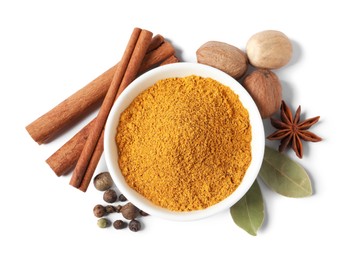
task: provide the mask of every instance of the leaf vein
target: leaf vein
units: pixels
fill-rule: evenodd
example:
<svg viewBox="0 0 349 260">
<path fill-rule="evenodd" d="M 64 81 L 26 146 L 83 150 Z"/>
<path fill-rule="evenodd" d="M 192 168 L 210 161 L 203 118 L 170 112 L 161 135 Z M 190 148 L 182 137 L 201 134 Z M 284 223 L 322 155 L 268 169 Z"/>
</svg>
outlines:
<svg viewBox="0 0 349 260">
<path fill-rule="evenodd" d="M 254 233 L 256 230 L 256 228 L 253 224 L 253 223 L 249 209 L 247 201 L 247 195 L 244 200 L 246 207 L 248 218 L 253 231 Z"/>
<path fill-rule="evenodd" d="M 283 176 L 284 177 L 297 186 L 302 190 L 306 192 L 310 192 L 308 191 L 310 190 L 306 189 L 302 186 L 296 182 L 291 178 L 283 173 L 273 166 L 273 164 L 265 158 L 264 157 L 265 162 L 269 164 L 272 168 L 276 170 L 276 172 Z"/>
</svg>

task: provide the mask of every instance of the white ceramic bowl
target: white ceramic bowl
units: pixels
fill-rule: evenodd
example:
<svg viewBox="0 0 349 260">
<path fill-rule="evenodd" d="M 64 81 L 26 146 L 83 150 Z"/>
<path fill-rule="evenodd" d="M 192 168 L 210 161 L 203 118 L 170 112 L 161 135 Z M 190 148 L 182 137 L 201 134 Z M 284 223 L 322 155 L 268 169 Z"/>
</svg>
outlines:
<svg viewBox="0 0 349 260">
<path fill-rule="evenodd" d="M 263 124 L 258 110 L 254 102 L 246 90 L 234 79 L 225 73 L 212 67 L 196 63 L 188 63 L 184 62 L 158 67 L 148 72 L 139 77 L 130 84 L 119 97 L 112 108 L 105 126 L 104 149 L 107 166 L 113 180 L 120 191 L 136 206 L 151 215 L 170 220 L 176 220 L 181 221 L 194 220 L 206 217 L 211 216 L 221 211 L 226 210 L 239 200 L 250 188 L 257 176 L 263 159 L 265 140 Z M 241 183 L 235 191 L 225 199 L 218 203 L 205 209 L 187 212 L 179 212 L 173 211 L 157 206 L 128 186 L 120 170 L 118 163 L 118 149 L 115 141 L 116 131 L 121 113 L 127 108 L 136 96 L 159 80 L 172 77 L 183 77 L 193 75 L 212 78 L 229 87 L 239 96 L 240 100 L 249 113 L 250 123 L 252 127 L 252 161 Z"/>
</svg>

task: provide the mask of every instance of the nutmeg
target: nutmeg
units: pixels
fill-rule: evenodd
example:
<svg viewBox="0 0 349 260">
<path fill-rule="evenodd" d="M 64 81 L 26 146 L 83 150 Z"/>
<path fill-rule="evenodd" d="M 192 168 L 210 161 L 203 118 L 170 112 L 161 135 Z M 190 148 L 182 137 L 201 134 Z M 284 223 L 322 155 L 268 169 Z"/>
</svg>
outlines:
<svg viewBox="0 0 349 260">
<path fill-rule="evenodd" d="M 197 58 L 198 63 L 205 64 L 214 67 L 223 71 L 231 76 L 236 79 L 240 78 L 244 75 L 247 70 L 248 66 L 248 62 L 247 55 L 243 51 L 236 47 L 223 42 L 213 41 L 209 41 L 202 45 L 196 52 Z"/>
<path fill-rule="evenodd" d="M 257 69 L 245 77 L 242 84 L 249 93 L 255 102 L 258 108 L 262 118 L 268 118 L 277 111 L 280 107 L 282 99 L 282 87 L 280 81 L 275 73 L 269 70 L 265 69 Z"/>
<path fill-rule="evenodd" d="M 111 177 L 109 172 L 102 172 L 100 173 L 94 177 L 93 182 L 96 189 L 100 191 L 105 191 L 111 188 L 114 184 L 114 183 Z"/>
<path fill-rule="evenodd" d="M 276 69 L 280 68 L 285 65 L 289 62 L 292 56 L 292 46 L 291 42 L 287 36 L 283 33 L 279 31 L 273 30 L 267 30 L 254 34 L 248 41 L 246 47 L 246 52 L 250 63 L 255 67 L 259 68 L 272 69 Z"/>
</svg>

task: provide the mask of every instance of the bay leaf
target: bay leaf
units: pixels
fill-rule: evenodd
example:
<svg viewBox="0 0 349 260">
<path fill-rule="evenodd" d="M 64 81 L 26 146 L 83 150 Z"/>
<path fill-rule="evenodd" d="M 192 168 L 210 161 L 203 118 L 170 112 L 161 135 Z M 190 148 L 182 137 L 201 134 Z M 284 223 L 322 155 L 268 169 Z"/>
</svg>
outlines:
<svg viewBox="0 0 349 260">
<path fill-rule="evenodd" d="M 312 187 L 310 179 L 306 171 L 301 165 L 297 163 L 287 156 L 267 146 L 266 145 L 265 152 L 263 162 L 260 170 L 259 175 L 263 181 L 269 188 L 278 193 L 284 196 L 295 198 L 310 196 L 312 193 Z"/>
<path fill-rule="evenodd" d="M 257 179 L 253 184 L 246 194 L 235 204 L 230 208 L 230 213 L 234 221 L 239 227 L 243 229 L 250 234 L 256 236 L 259 229 L 263 223 L 264 219 L 264 204 L 262 195 Z"/>
</svg>

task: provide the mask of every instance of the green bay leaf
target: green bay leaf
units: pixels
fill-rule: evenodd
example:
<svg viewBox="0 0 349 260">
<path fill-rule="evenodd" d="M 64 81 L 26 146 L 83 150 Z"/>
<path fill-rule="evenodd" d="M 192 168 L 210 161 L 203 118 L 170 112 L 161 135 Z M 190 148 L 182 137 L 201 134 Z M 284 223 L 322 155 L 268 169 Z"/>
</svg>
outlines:
<svg viewBox="0 0 349 260">
<path fill-rule="evenodd" d="M 284 196 L 295 198 L 299 198 L 309 196 L 312 194 L 312 187 L 310 179 L 307 173 L 303 167 L 299 164 L 294 161 L 287 156 L 267 146 L 266 145 L 265 152 L 263 162 L 260 170 L 259 175 L 263 181 L 269 188 L 278 193 Z"/>
<path fill-rule="evenodd" d="M 264 219 L 264 204 L 262 195 L 257 179 L 255 181 L 247 193 L 235 204 L 230 208 L 230 213 L 234 221 L 239 227 L 243 229 L 250 234 L 256 236 L 259 229 L 263 223 Z"/>
</svg>

